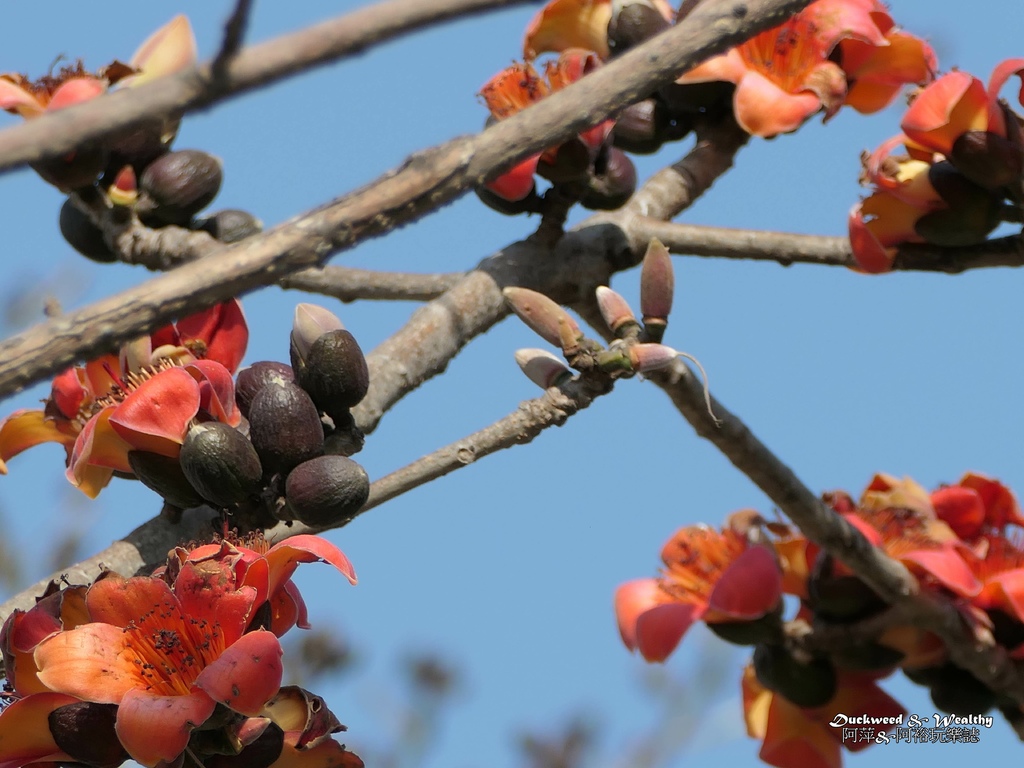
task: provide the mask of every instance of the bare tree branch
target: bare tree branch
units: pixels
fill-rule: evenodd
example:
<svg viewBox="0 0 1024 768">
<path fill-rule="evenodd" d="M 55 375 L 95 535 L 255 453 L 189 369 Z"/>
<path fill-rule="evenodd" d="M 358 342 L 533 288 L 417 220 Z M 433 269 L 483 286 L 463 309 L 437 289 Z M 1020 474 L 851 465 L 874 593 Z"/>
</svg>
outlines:
<svg viewBox="0 0 1024 768">
<path fill-rule="evenodd" d="M 219 250 L 215 259 L 183 266 L 173 272 L 61 318 L 37 326 L 0 345 L 0 396 L 12 393 L 83 358 L 114 350 L 120 343 L 183 314 L 241 294 L 303 268 L 318 266 L 330 255 L 420 217 L 531 154 L 566 139 L 696 63 L 807 4 L 807 0 L 758 0 L 745 5 L 724 0 L 700 6 L 682 25 L 671 28 L 567 88 L 472 137 L 458 139 L 414 155 L 402 167 L 367 186 L 259 236 Z"/>
<path fill-rule="evenodd" d="M 633 221 L 634 235 L 646 241 L 657 237 L 672 253 L 708 257 L 773 261 L 785 266 L 800 263 L 857 268 L 848 238 L 714 227 L 667 222 L 645 217 Z M 1017 235 L 991 240 L 972 246 L 954 248 L 915 244 L 906 244 L 900 248 L 893 266 L 894 271 L 923 271 L 956 273 L 979 268 L 1024 266 L 1024 238 Z"/>
<path fill-rule="evenodd" d="M 230 61 L 223 78 L 213 87 L 212 65 L 207 64 L 133 88 L 114 92 L 66 110 L 51 112 L 24 124 L 0 131 L 0 174 L 29 163 L 60 157 L 79 146 L 156 118 L 181 115 L 357 53 L 371 46 L 461 16 L 524 4 L 527 0 L 386 0 L 340 17 L 239 51 Z"/>
<path fill-rule="evenodd" d="M 211 76 L 215 90 L 222 90 L 226 81 L 228 65 L 241 48 L 250 17 L 253 0 L 236 0 L 236 5 L 225 26 L 224 37 L 219 51 L 211 64 Z"/>
<path fill-rule="evenodd" d="M 437 298 L 455 286 L 464 277 L 466 273 L 441 273 L 427 274 L 384 272 L 340 266 L 326 266 L 319 269 L 305 270 L 284 278 L 278 282 L 282 288 L 332 296 L 343 302 L 352 302 L 358 300 L 413 301 L 428 301 Z"/>
</svg>

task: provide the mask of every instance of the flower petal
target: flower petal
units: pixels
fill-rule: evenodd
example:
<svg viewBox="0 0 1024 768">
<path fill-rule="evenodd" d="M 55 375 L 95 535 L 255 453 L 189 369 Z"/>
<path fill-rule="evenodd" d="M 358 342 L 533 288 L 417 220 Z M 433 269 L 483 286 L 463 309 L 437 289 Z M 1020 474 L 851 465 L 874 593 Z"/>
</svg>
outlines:
<svg viewBox="0 0 1024 768">
<path fill-rule="evenodd" d="M 269 631 L 258 630 L 244 635 L 227 648 L 220 656 L 203 670 L 196 679 L 195 685 L 210 695 L 213 699 L 235 711 L 250 716 L 257 716 L 280 689 L 283 673 L 281 660 L 283 652 L 277 637 Z"/>
<path fill-rule="evenodd" d="M 0 474 L 6 474 L 5 462 L 28 448 L 47 442 L 56 442 L 62 444 L 69 451 L 75 442 L 76 436 L 68 425 L 60 425 L 53 419 L 45 416 L 42 410 L 22 410 L 14 412 L 0 423 Z"/>
<path fill-rule="evenodd" d="M 38 100 L 33 94 L 13 81 L 12 76 L 0 74 L 0 108 L 9 112 L 16 113 L 27 119 L 38 116 L 45 110 L 45 105 Z M 16 74 L 13 77 L 20 79 Z"/>
<path fill-rule="evenodd" d="M 178 15 L 147 38 L 134 53 L 130 61 L 132 67 L 141 70 L 140 74 L 126 78 L 121 82 L 127 85 L 135 86 L 160 76 L 173 73 L 195 64 L 198 57 L 195 39 L 187 17 L 183 15 Z"/>
<path fill-rule="evenodd" d="M 134 449 L 146 450 L 173 458 L 178 455 L 190 422 L 194 418 L 200 407 L 200 387 L 188 372 L 180 368 L 170 368 L 161 372 L 144 382 L 116 407 L 110 418 L 110 424 L 120 437 Z"/>
<path fill-rule="evenodd" d="M 106 89 L 105 83 L 93 77 L 80 77 L 67 80 L 54 91 L 47 106 L 48 111 L 56 110 L 72 106 L 92 99 L 102 94 Z"/>
<path fill-rule="evenodd" d="M 738 84 L 734 98 L 734 106 L 737 122 L 747 133 L 766 138 L 795 130 L 823 107 L 819 96 L 807 91 L 788 93 L 759 72 L 749 71 Z"/>
<path fill-rule="evenodd" d="M 134 760 L 147 767 L 156 766 L 159 762 L 171 763 L 185 750 L 193 728 L 205 722 L 214 711 L 216 704 L 211 698 L 201 691 L 182 696 L 164 696 L 154 695 L 142 689 L 135 689 L 126 693 L 119 706 L 115 728 L 118 738 Z"/>
<path fill-rule="evenodd" d="M 544 52 L 560 52 L 570 48 L 584 48 L 595 52 L 603 59 L 607 59 L 609 54 L 608 41 L 608 27 L 612 17 L 612 0 L 551 0 L 534 17 L 527 27 L 523 48 L 525 58 L 531 59 Z"/>
<path fill-rule="evenodd" d="M 241 303 L 235 299 L 179 320 L 175 325 L 183 344 L 187 346 L 188 342 L 201 341 L 205 348 L 202 358 L 219 362 L 231 372 L 235 372 L 244 356 L 248 340 L 248 330 Z"/>
<path fill-rule="evenodd" d="M 766 615 L 777 607 L 782 595 L 782 576 L 777 560 L 766 546 L 750 546 L 728 567 L 715 584 L 708 601 L 708 608 L 734 619 L 754 619 Z"/>
<path fill-rule="evenodd" d="M 54 709 L 78 701 L 73 697 L 58 693 L 44 692 L 28 696 L 12 703 L 0 712 L 0 768 L 20 768 L 31 763 L 69 760 L 73 759 L 57 747 L 48 725 L 48 717 Z"/>
<path fill-rule="evenodd" d="M 237 588 L 233 572 L 228 564 L 217 560 L 204 560 L 200 562 L 185 562 L 174 582 L 174 596 L 179 603 L 182 615 L 190 621 L 204 623 L 210 627 L 220 627 L 226 645 L 233 643 L 241 636 L 248 624 L 254 604 L 256 590 L 250 587 Z"/>
<path fill-rule="evenodd" d="M 356 585 L 357 579 L 354 568 L 345 554 L 337 547 L 322 537 L 306 534 L 291 537 L 273 547 L 265 554 L 270 567 L 271 578 L 269 588 L 271 593 L 275 592 L 280 584 L 288 580 L 300 563 L 317 562 L 325 562 L 331 564 L 347 578 L 351 584 Z"/>
<path fill-rule="evenodd" d="M 500 197 L 511 202 L 522 200 L 528 196 L 534 189 L 534 175 L 540 158 L 539 154 L 528 158 L 500 176 L 485 184 L 486 188 Z"/>
<path fill-rule="evenodd" d="M 914 99 L 904 116 L 901 125 L 903 132 L 914 142 L 933 151 L 948 155 L 954 142 L 962 133 L 972 130 L 989 130 L 988 108 L 989 101 L 984 84 L 978 79 L 965 72 L 953 71 L 941 77 L 927 87 Z"/>
<path fill-rule="evenodd" d="M 128 637 L 122 629 L 109 624 L 95 622 L 53 635 L 35 649 L 34 658 L 40 671 L 38 677 L 49 689 L 98 703 L 118 704 L 126 693 L 136 687 L 145 687 L 146 681 L 124 651 L 127 647 Z"/>
</svg>

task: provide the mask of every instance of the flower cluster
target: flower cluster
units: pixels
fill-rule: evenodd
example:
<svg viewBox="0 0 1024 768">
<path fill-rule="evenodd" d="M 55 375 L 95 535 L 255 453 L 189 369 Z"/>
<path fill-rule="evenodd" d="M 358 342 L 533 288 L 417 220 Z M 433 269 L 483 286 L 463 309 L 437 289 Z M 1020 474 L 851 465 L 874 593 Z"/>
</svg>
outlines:
<svg viewBox="0 0 1024 768">
<path fill-rule="evenodd" d="M 58 375 L 43 410 L 19 410 L 0 423 L 0 472 L 6 472 L 5 462 L 25 449 L 44 442 L 59 442 L 66 448 L 68 480 L 94 498 L 117 472 L 134 476 L 161 496 L 172 512 L 205 504 L 232 511 L 235 524 L 248 531 L 295 518 L 309 525 L 327 527 L 351 518 L 367 500 L 370 482 L 363 468 L 348 457 L 362 448 L 362 437 L 349 412 L 368 391 L 368 370 L 359 345 L 337 317 L 319 306 L 299 304 L 291 337 L 292 365 L 261 360 L 232 378 L 244 354 L 248 332 L 239 302 L 231 301 L 186 318 L 124 346 L 118 357 L 109 355 Z"/>
<path fill-rule="evenodd" d="M 785 524 L 768 521 L 750 509 L 733 514 L 722 532 L 698 525 L 681 529 L 663 547 L 661 576 L 627 582 L 615 592 L 615 610 L 623 643 L 651 662 L 665 661 L 694 622 L 701 621 L 724 640 L 756 647 L 742 680 L 744 712 L 749 735 L 762 740 L 761 759 L 779 767 L 839 768 L 842 746 L 853 750 L 865 747 L 872 741 L 845 741 L 829 723 L 838 712 L 890 718 L 904 711 L 876 682 L 900 669 L 913 681 L 928 687 L 936 707 L 959 714 L 984 712 L 997 704 L 996 694 L 967 672 L 953 665 L 939 637 L 908 624 L 895 615 L 885 621 L 887 604 L 847 567 Z M 827 493 L 823 500 L 874 545 L 910 569 L 924 590 L 955 605 L 966 624 L 992 636 L 1014 658 L 1024 658 L 1024 517 L 1012 492 L 996 480 L 970 472 L 957 483 L 928 492 L 910 480 L 877 474 L 857 502 L 844 492 Z M 798 597 L 799 606 L 793 619 L 785 621 L 783 595 Z M 869 637 L 841 631 L 869 620 L 874 633 Z"/>
<path fill-rule="evenodd" d="M 898 246 L 905 243 L 928 243 L 940 246 L 967 246 L 983 242 L 1004 217 L 1006 200 L 1020 206 L 1024 177 L 1024 137 L 1020 118 L 998 95 L 1011 75 L 1024 76 L 1024 59 L 1010 59 L 997 66 L 987 85 L 967 73 L 953 70 L 916 94 L 903 118 L 900 133 L 864 157 L 863 183 L 873 187 L 872 194 L 852 208 L 849 218 L 849 233 L 852 249 L 861 270 L 876 273 L 891 270 Z M 1016 207 L 1012 219 L 1019 221 L 1020 213 Z"/>
<path fill-rule="evenodd" d="M 863 113 L 874 113 L 892 102 L 904 85 L 929 83 L 936 73 L 936 58 L 930 46 L 919 38 L 900 30 L 880 0 L 817 0 L 788 21 L 702 63 L 650 97 L 628 107 L 613 120 L 606 120 L 571 140 L 530 158 L 487 184 L 479 193 L 483 201 L 505 214 L 538 210 L 534 173 L 547 178 L 562 195 L 575 197 L 587 208 L 616 208 L 628 198 L 636 184 L 635 169 L 625 152 L 651 153 L 665 142 L 682 138 L 698 123 L 731 112 L 744 132 L 765 138 L 793 131 L 819 111 L 828 119 L 846 104 Z M 665 0 L 549 0 L 528 25 L 523 44 L 524 61 L 504 70 L 489 81 L 480 92 L 494 119 L 501 120 L 589 73 L 598 66 L 675 23 L 677 15 Z M 542 54 L 558 54 L 558 59 L 546 65 L 547 83 L 530 63 Z"/>
<path fill-rule="evenodd" d="M 0 767 L 64 762 L 110 768 L 132 759 L 145 766 L 172 765 L 186 753 L 194 764 L 213 766 L 329 766 L 361 768 L 363 762 L 331 737 L 344 728 L 318 696 L 300 688 L 282 685 L 282 649 L 278 638 L 296 624 L 306 628 L 304 603 L 290 577 L 300 562 L 328 562 L 354 584 L 356 579 L 351 563 L 339 549 L 315 536 L 298 536 L 270 548 L 261 538 L 172 550 L 167 564 L 152 575 L 126 578 L 108 572 L 90 586 L 51 586 L 30 611 L 14 611 L 0 631 L 0 645 L 7 677 L 6 706 L 0 713 Z"/>
</svg>

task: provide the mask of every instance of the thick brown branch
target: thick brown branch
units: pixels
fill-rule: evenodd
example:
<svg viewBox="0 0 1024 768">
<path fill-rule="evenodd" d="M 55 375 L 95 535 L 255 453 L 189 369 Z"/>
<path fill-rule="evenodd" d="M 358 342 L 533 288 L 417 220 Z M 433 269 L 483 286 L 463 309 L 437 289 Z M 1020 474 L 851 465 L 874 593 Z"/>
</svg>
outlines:
<svg viewBox="0 0 1024 768">
<path fill-rule="evenodd" d="M 215 79 L 209 64 L 133 88 L 109 94 L 73 108 L 49 113 L 30 122 L 0 132 L 0 174 L 25 164 L 62 156 L 78 146 L 155 118 L 183 114 L 360 52 L 370 46 L 460 16 L 522 4 L 529 0 L 386 0 L 329 21 L 240 50 L 226 64 L 220 77 Z"/>
<path fill-rule="evenodd" d="M 218 251 L 201 264 L 189 264 L 134 289 L 32 329 L 0 346 L 0 397 L 58 371 L 76 360 L 114 350 L 120 343 L 188 311 L 194 311 L 276 280 L 300 269 L 319 265 L 331 254 L 426 214 L 523 158 L 567 138 L 704 57 L 806 5 L 806 0 L 761 0 L 744 5 L 727 1 L 703 4 L 685 23 L 656 37 L 580 81 L 474 137 L 459 139 L 415 155 L 402 167 L 366 187 L 264 234 Z"/>
<path fill-rule="evenodd" d="M 437 298 L 455 286 L 464 277 L 464 273 L 444 273 L 424 274 L 383 272 L 339 266 L 326 266 L 320 269 L 305 270 L 284 278 L 278 282 L 282 288 L 309 292 L 332 296 L 344 302 L 360 300 L 416 301 L 428 301 Z"/>
</svg>

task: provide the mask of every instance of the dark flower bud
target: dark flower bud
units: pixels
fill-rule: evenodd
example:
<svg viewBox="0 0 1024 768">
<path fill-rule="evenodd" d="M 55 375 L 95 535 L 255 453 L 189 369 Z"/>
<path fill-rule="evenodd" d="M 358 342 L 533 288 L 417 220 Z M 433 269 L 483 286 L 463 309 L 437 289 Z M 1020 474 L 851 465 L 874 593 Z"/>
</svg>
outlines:
<svg viewBox="0 0 1024 768">
<path fill-rule="evenodd" d="M 186 436 L 179 457 L 182 470 L 196 491 L 205 499 L 217 506 L 226 507 L 240 503 L 259 491 L 263 472 L 259 456 L 251 443 L 238 430 L 219 422 L 207 422 L 193 427 Z"/>
<path fill-rule="evenodd" d="M 895 668 L 906 654 L 898 650 L 875 642 L 860 642 L 834 650 L 830 655 L 837 667 L 848 670 L 863 671 L 878 671 Z"/>
<path fill-rule="evenodd" d="M 640 154 L 650 154 L 655 152 L 662 146 L 669 123 L 668 115 L 664 104 L 658 99 L 652 97 L 628 106 L 619 115 L 614 125 L 613 140 L 615 146 L 625 151 Z"/>
<path fill-rule="evenodd" d="M 953 144 L 949 157 L 953 165 L 970 180 L 988 190 L 994 190 L 1008 186 L 1019 180 L 1024 172 L 1024 155 L 1020 146 L 997 134 L 984 131 L 967 131 L 959 136 Z"/>
<path fill-rule="evenodd" d="M 128 452 L 128 461 L 135 475 L 144 485 L 157 493 L 169 504 L 180 509 L 187 509 L 199 506 L 205 503 L 205 499 L 197 492 L 185 475 L 178 459 L 146 451 L 133 450 Z"/>
<path fill-rule="evenodd" d="M 335 413 L 341 413 L 358 404 L 367 394 L 369 383 L 369 373 L 365 358 L 353 335 L 348 330 L 338 329 L 322 334 L 313 344 L 306 358 L 306 366 L 299 378 L 300 385 L 309 393 L 317 407 L 333 417 Z"/>
<path fill-rule="evenodd" d="M 140 182 L 140 188 L 145 194 L 151 207 L 148 214 L 164 224 L 187 224 L 195 214 L 211 202 L 219 191 L 222 181 L 222 166 L 217 158 L 198 150 L 181 150 L 163 155 L 148 166 L 143 173 Z"/>
<path fill-rule="evenodd" d="M 115 729 L 117 706 L 112 704 L 101 704 L 82 701 L 55 708 L 48 716 L 49 729 L 57 747 L 78 762 L 98 768 L 114 768 L 128 760 L 129 756 L 117 737 Z"/>
<path fill-rule="evenodd" d="M 250 405 L 258 392 L 269 383 L 275 383 L 294 382 L 295 378 L 293 370 L 288 364 L 272 361 L 258 361 L 239 372 L 236 378 L 235 396 L 236 402 L 243 416 L 248 418 Z"/>
<path fill-rule="evenodd" d="M 784 646 L 772 644 L 764 644 L 756 646 L 753 657 L 754 668 L 758 680 L 764 687 L 777 693 L 799 707 L 810 708 L 823 706 L 835 696 L 838 686 L 835 668 L 826 657 L 814 657 L 805 663 L 798 660 Z"/>
<path fill-rule="evenodd" d="M 197 221 L 195 228 L 206 232 L 219 241 L 225 243 L 234 243 L 261 232 L 263 228 L 262 222 L 251 214 L 243 210 L 227 209 L 209 215 Z"/>
<path fill-rule="evenodd" d="M 339 524 L 355 516 L 368 499 L 370 484 L 367 473 L 357 462 L 342 456 L 326 455 L 305 462 L 295 467 L 287 477 L 284 498 L 298 520 L 313 527 L 324 527 Z"/>
<path fill-rule="evenodd" d="M 753 646 L 763 643 L 778 642 L 782 635 L 782 626 L 781 622 L 782 606 L 781 601 L 777 609 L 756 619 L 715 622 L 706 622 L 708 629 L 721 639 L 736 645 Z"/>
<path fill-rule="evenodd" d="M 611 55 L 613 57 L 646 40 L 672 25 L 650 0 L 637 0 L 618 9 L 613 15 L 608 27 L 608 43 Z"/>
<path fill-rule="evenodd" d="M 118 260 L 107 244 L 102 231 L 80 210 L 69 200 L 65 201 L 61 208 L 59 216 L 59 225 L 60 231 L 65 240 L 77 251 L 84 256 L 99 263 L 110 263 Z"/>
<path fill-rule="evenodd" d="M 270 382 L 256 394 L 249 408 L 250 438 L 266 471 L 286 473 L 299 464 L 320 455 L 323 450 L 324 434 L 318 411 L 308 393 L 292 382 Z"/>
<path fill-rule="evenodd" d="M 931 684 L 931 698 L 937 709 L 959 716 L 982 714 L 990 710 L 996 704 L 996 696 L 991 689 L 980 681 L 969 672 L 951 663 L 947 663 L 933 672 L 934 680 Z"/>
<path fill-rule="evenodd" d="M 627 155 L 618 148 L 610 147 L 602 160 L 595 165 L 595 172 L 589 181 L 588 187 L 580 201 L 584 207 L 595 210 L 614 210 L 625 204 L 636 190 L 637 176 L 635 167 Z"/>
<path fill-rule="evenodd" d="M 80 148 L 60 158 L 40 161 L 29 165 L 43 180 L 64 192 L 68 192 L 78 189 L 91 186 L 103 171 L 107 161 L 107 153 L 102 147 L 92 146 Z"/>
<path fill-rule="evenodd" d="M 836 623 L 854 623 L 875 615 L 887 607 L 887 603 L 864 582 L 853 575 L 834 575 L 834 561 L 830 556 L 822 554 L 816 560 L 808 583 L 809 605 L 817 616 L 823 620 Z"/>
<path fill-rule="evenodd" d="M 549 159 L 542 157 L 537 166 L 537 174 L 554 183 L 568 183 L 585 179 L 591 169 L 592 157 L 590 148 L 578 139 L 570 139 L 558 147 L 553 158 Z"/>
</svg>

